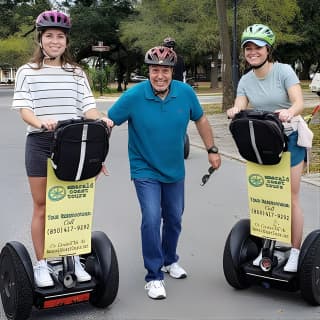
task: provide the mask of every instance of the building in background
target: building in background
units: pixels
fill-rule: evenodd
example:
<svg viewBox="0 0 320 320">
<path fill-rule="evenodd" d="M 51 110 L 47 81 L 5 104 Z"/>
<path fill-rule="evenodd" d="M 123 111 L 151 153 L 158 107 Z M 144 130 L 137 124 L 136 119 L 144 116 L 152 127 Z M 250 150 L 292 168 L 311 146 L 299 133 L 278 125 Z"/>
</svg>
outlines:
<svg viewBox="0 0 320 320">
<path fill-rule="evenodd" d="M 15 82 L 16 70 L 17 72 L 16 68 L 8 67 L 10 66 L 0 65 L 0 84 L 11 84 Z"/>
</svg>

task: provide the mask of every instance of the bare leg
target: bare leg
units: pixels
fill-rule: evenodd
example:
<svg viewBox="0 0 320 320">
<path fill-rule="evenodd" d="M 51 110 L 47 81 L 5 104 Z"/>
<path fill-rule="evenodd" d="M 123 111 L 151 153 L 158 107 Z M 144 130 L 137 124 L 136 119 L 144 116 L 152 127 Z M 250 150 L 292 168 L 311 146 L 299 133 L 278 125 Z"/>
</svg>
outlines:
<svg viewBox="0 0 320 320">
<path fill-rule="evenodd" d="M 44 239 L 45 217 L 46 193 L 46 185 L 47 177 L 29 177 L 29 182 L 33 200 L 33 214 L 31 226 L 31 231 L 32 239 L 37 260 L 43 259 L 44 247 Z"/>
<path fill-rule="evenodd" d="M 302 240 L 303 230 L 303 226 L 304 222 L 302 210 L 300 204 L 299 194 L 300 190 L 300 184 L 301 178 L 304 162 L 302 161 L 301 163 L 291 168 L 291 195 L 292 197 L 291 202 L 292 208 L 291 212 L 292 216 L 292 225 L 291 229 L 292 235 L 292 248 L 300 249 L 301 244 Z"/>
</svg>

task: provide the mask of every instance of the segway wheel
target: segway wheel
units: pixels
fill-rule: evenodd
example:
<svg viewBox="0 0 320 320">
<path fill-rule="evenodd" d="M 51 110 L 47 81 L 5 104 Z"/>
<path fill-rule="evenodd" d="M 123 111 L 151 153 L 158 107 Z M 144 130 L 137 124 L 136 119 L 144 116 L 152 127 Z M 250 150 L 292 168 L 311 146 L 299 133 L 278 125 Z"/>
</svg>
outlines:
<svg viewBox="0 0 320 320">
<path fill-rule="evenodd" d="M 186 133 L 184 141 L 184 159 L 187 159 L 189 157 L 190 149 L 190 140 L 188 134 Z"/>
<path fill-rule="evenodd" d="M 305 301 L 314 306 L 320 305 L 320 230 L 317 230 L 310 233 L 305 240 L 302 247 L 299 259 L 302 259 L 301 263 L 299 262 L 299 269 L 298 267 L 300 286 L 301 294 Z"/>
<path fill-rule="evenodd" d="M 4 311 L 8 319 L 13 320 L 21 320 L 28 319 L 31 313 L 33 304 L 33 284 L 30 283 L 30 279 L 18 253 L 15 250 L 10 244 L 6 244 L 2 250 L 0 256 L 0 283 L 1 297 Z M 21 245 L 26 254 L 24 252 L 23 256 L 30 259 L 24 263 L 32 264 L 29 256 L 23 245 Z"/>
<path fill-rule="evenodd" d="M 90 297 L 90 303 L 96 307 L 103 308 L 107 307 L 113 302 L 117 295 L 119 284 L 119 273 L 117 257 L 113 246 L 111 242 L 104 232 L 96 231 L 92 233 L 92 243 L 91 241 L 92 250 L 91 254 L 86 263 L 86 270 L 97 279 L 97 285 Z"/>
<path fill-rule="evenodd" d="M 225 277 L 228 283 L 233 287 L 237 289 L 245 289 L 249 287 L 250 283 L 248 282 L 244 273 L 242 270 L 241 265 L 251 260 L 257 256 L 262 245 L 262 240 L 259 238 L 250 235 L 250 223 L 249 219 L 244 219 L 237 222 L 236 224 L 230 232 L 226 241 L 224 250 L 223 259 L 223 269 Z"/>
</svg>

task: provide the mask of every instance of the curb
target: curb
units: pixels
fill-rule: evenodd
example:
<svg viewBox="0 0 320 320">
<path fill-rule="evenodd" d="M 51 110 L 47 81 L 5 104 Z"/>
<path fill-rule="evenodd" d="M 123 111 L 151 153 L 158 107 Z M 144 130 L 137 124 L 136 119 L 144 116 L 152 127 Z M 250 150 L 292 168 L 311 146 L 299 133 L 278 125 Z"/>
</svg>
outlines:
<svg viewBox="0 0 320 320">
<path fill-rule="evenodd" d="M 316 173 L 312 174 L 308 174 L 302 175 L 301 180 L 304 183 L 306 183 L 320 188 L 320 173 Z M 246 163 L 246 161 L 238 156 L 234 154 L 226 152 L 222 150 L 219 151 L 220 155 L 226 158 L 233 160 L 235 160 L 244 164 Z M 194 147 L 199 148 L 205 150 L 205 149 L 203 146 L 196 143 L 194 143 L 190 141 L 190 145 Z"/>
</svg>

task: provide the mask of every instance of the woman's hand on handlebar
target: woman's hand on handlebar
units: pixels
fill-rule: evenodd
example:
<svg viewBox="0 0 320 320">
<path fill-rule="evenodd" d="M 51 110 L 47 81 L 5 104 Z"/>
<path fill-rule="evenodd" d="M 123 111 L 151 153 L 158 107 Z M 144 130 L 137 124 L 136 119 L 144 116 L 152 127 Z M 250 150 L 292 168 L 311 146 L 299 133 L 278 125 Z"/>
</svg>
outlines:
<svg viewBox="0 0 320 320">
<path fill-rule="evenodd" d="M 294 113 L 293 115 L 292 112 L 288 109 L 279 109 L 274 111 L 274 112 L 279 115 L 278 116 L 280 120 L 280 121 L 285 122 L 290 122 L 290 120 L 294 117 Z"/>
<path fill-rule="evenodd" d="M 107 126 L 107 127 L 112 128 L 114 126 L 114 122 L 110 119 L 107 117 L 102 117 L 101 120 L 104 121 Z"/>
<path fill-rule="evenodd" d="M 57 121 L 52 119 L 45 119 L 47 120 L 42 120 L 40 125 L 40 129 L 42 129 L 44 131 L 54 131 L 57 125 Z"/>
<path fill-rule="evenodd" d="M 241 111 L 242 110 L 238 107 L 235 106 L 227 110 L 227 114 L 228 118 L 233 119 L 235 115 Z"/>
</svg>

